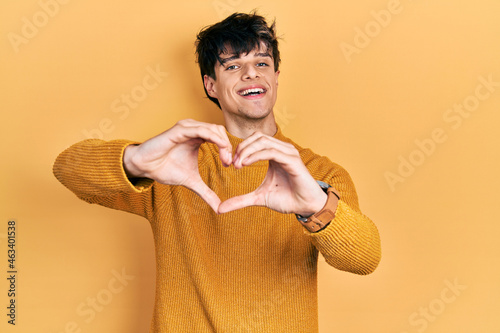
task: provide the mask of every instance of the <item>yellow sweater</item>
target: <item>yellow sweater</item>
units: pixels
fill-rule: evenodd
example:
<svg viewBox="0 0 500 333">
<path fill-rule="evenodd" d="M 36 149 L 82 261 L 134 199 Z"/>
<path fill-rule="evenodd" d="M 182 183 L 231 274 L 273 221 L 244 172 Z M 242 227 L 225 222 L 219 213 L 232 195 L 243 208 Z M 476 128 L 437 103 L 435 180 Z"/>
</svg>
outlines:
<svg viewBox="0 0 500 333">
<path fill-rule="evenodd" d="M 278 130 L 275 137 L 295 145 L 312 176 L 335 187 L 341 196 L 335 218 L 328 227 L 317 233 L 310 233 L 298 222 L 294 214 L 281 214 L 264 207 L 251 207 L 220 215 L 215 214 L 203 200 L 184 187 L 163 185 L 148 179 L 128 180 L 122 166 L 123 149 L 133 142 L 122 140 L 106 141 L 91 139 L 77 143 L 60 154 L 54 164 L 54 173 L 58 180 L 85 201 L 137 214 L 149 220 L 154 235 L 156 259 L 156 295 L 154 312 L 150 332 L 188 332 L 192 333 L 215 332 L 235 333 L 240 332 L 318 332 L 317 293 L 317 259 L 319 250 L 329 264 L 338 269 L 360 274 L 369 274 L 375 269 L 380 259 L 380 243 L 378 231 L 373 223 L 360 212 L 356 193 L 350 176 L 342 167 L 295 144 Z M 268 162 L 263 161 L 239 170 L 221 166 L 216 145 L 205 143 L 200 147 L 199 166 L 201 178 L 223 199 L 250 192 L 260 185 L 265 175 Z M 232 145 L 235 149 L 242 140 L 228 133 Z"/>
</svg>

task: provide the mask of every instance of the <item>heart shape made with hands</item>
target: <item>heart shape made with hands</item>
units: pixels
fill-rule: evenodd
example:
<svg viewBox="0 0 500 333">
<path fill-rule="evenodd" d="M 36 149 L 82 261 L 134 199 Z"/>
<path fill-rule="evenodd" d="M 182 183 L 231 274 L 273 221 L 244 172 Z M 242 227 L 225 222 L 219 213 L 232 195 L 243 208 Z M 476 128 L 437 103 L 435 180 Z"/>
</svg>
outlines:
<svg viewBox="0 0 500 333">
<path fill-rule="evenodd" d="M 229 198 L 224 201 L 221 200 L 217 193 L 214 192 L 204 181 L 199 174 L 199 170 L 197 175 L 191 177 L 192 182 L 183 185 L 193 191 L 205 201 L 213 210 L 219 214 L 225 213 L 250 206 L 264 205 L 265 201 L 260 200 L 265 188 L 269 189 L 271 186 L 267 184 L 270 183 L 270 179 L 273 179 L 273 167 L 268 167 L 266 175 L 260 185 L 255 189 L 247 193 L 237 196 Z M 239 169 L 246 168 L 243 165 L 235 168 Z M 279 183 L 278 186 L 274 185 L 274 187 L 279 187 Z"/>
<path fill-rule="evenodd" d="M 233 151 L 224 127 L 202 123 L 190 119 L 179 122 L 172 128 L 138 145 L 127 145 L 123 158 L 127 173 L 137 177 L 149 178 L 166 185 L 182 185 L 199 195 L 213 210 L 219 214 L 250 206 L 264 206 L 282 213 L 294 213 L 302 215 L 310 215 L 320 210 L 326 202 L 326 195 L 317 184 L 302 161 L 299 152 L 292 144 L 257 131 L 238 144 L 233 157 Z M 260 161 L 268 161 L 268 168 L 263 181 L 257 188 L 249 193 L 230 198 L 222 203 L 219 197 L 202 179 L 199 172 L 199 159 L 200 145 L 207 142 L 218 146 L 220 160 L 225 167 L 233 165 L 237 170 Z"/>
<path fill-rule="evenodd" d="M 236 169 L 241 169 L 254 163 L 260 161 L 268 161 L 268 167 L 264 178 L 260 185 L 254 190 L 245 194 L 229 198 L 222 202 L 216 193 L 212 190 L 200 179 L 206 191 L 201 193 L 197 192 L 217 213 L 221 214 L 251 206 L 263 206 L 284 214 L 293 213 L 298 213 L 301 215 L 311 215 L 321 209 L 324 205 L 326 201 L 326 195 L 313 178 L 303 163 L 298 154 L 291 156 L 277 153 L 272 150 L 263 150 L 258 153 L 248 157 L 242 161 L 236 158 L 233 164 Z"/>
</svg>

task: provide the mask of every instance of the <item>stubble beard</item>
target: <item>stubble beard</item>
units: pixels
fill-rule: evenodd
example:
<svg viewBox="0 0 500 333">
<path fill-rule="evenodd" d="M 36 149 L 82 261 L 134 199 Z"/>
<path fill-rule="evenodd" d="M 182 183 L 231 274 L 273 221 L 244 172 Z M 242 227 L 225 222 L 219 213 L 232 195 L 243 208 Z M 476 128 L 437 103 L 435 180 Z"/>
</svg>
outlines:
<svg viewBox="0 0 500 333">
<path fill-rule="evenodd" d="M 247 121 L 254 122 L 258 122 L 263 120 L 268 117 L 271 112 L 272 114 L 272 108 L 267 108 L 267 109 L 263 111 L 259 110 L 257 112 L 243 108 L 239 107 L 238 110 L 238 115 L 242 118 Z"/>
<path fill-rule="evenodd" d="M 237 113 L 233 113 L 229 116 L 232 120 L 230 121 L 234 124 L 239 128 L 254 131 L 262 131 L 266 123 L 269 119 L 269 117 L 273 117 L 273 111 L 272 107 L 264 111 L 260 111 L 256 112 L 248 109 L 239 107 L 237 110 Z M 226 122 L 230 119 L 226 119 Z"/>
</svg>

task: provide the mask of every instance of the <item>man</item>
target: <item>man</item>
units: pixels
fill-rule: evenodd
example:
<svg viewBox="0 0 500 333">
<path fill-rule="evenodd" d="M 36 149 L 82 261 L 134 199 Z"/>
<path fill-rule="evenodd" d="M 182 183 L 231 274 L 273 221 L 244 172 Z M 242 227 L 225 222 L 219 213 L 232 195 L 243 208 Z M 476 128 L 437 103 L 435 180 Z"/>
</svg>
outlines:
<svg viewBox="0 0 500 333">
<path fill-rule="evenodd" d="M 359 210 L 356 192 L 348 173 L 338 165 L 299 146 L 282 134 L 274 119 L 273 107 L 277 99 L 279 54 L 274 24 L 269 27 L 264 18 L 253 13 L 232 15 L 223 21 L 201 31 L 197 40 L 197 54 L 206 93 L 222 110 L 226 127 L 184 119 L 166 131 L 140 144 L 124 140 L 105 141 L 92 139 L 78 143 L 60 154 L 54 166 L 54 175 L 84 201 L 138 214 L 148 219 L 153 231 L 157 264 L 155 308 L 150 332 L 318 332 L 316 267 L 319 250 L 328 263 L 339 269 L 360 274 L 370 274 L 380 261 L 380 242 L 376 226 Z"/>
</svg>

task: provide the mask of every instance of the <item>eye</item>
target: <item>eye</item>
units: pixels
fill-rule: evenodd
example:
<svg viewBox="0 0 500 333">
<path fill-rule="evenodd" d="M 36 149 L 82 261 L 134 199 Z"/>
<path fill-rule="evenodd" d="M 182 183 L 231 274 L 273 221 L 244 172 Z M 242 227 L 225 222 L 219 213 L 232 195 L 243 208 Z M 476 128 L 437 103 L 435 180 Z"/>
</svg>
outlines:
<svg viewBox="0 0 500 333">
<path fill-rule="evenodd" d="M 258 67 L 262 67 L 269 66 L 268 64 L 264 62 L 261 62 L 257 64 Z"/>
<path fill-rule="evenodd" d="M 236 65 L 229 65 L 231 66 L 227 66 L 226 69 L 227 70 L 233 70 L 238 68 L 238 66 Z"/>
</svg>

